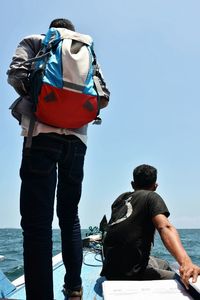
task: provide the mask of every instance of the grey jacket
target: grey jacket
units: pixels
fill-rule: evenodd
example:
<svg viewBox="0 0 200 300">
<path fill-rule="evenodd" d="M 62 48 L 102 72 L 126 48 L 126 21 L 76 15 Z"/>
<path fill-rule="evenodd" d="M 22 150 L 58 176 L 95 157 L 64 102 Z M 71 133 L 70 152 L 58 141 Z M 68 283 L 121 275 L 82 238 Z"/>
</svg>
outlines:
<svg viewBox="0 0 200 300">
<path fill-rule="evenodd" d="M 23 63 L 30 59 L 35 57 L 39 51 L 40 50 L 42 41 L 44 37 L 44 35 L 32 35 L 26 37 L 20 42 L 12 59 L 12 61 L 7 72 L 8 78 L 8 83 L 15 89 L 17 93 L 21 96 L 27 95 L 28 91 L 28 83 L 29 65 Z"/>
</svg>

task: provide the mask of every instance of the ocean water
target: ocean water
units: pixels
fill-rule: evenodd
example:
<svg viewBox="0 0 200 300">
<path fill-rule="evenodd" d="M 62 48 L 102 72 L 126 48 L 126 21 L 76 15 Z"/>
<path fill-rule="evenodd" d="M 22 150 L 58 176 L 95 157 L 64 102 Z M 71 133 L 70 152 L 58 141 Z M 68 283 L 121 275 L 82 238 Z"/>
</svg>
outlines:
<svg viewBox="0 0 200 300">
<path fill-rule="evenodd" d="M 22 235 L 20 229 L 0 229 L 0 255 L 2 255 L 6 258 L 2 261 L 0 261 L 0 268 L 6 275 L 11 281 L 15 279 L 23 274 L 23 259 L 22 252 L 23 254 Z M 192 259 L 194 263 L 200 265 L 200 229 L 179 229 L 178 231 L 182 242 L 185 248 L 189 255 Z M 156 234 L 154 246 L 152 250 L 152 254 L 156 256 L 168 260 L 171 264 L 175 261 L 170 255 L 163 245 L 158 234 Z M 59 229 L 53 229 L 53 255 L 55 255 L 61 251 L 60 240 L 60 233 Z M 84 229 L 82 231 L 82 237 L 84 237 L 90 230 Z"/>
</svg>

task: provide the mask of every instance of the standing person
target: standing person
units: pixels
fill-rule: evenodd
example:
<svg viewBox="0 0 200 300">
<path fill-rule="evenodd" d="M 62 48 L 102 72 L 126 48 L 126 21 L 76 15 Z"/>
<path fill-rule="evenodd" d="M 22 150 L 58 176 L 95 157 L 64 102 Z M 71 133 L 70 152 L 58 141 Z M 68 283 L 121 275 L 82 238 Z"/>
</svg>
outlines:
<svg viewBox="0 0 200 300">
<path fill-rule="evenodd" d="M 22 133 L 24 137 L 24 141 L 21 166 L 20 171 L 21 183 L 20 202 L 21 224 L 23 232 L 24 260 L 24 271 L 25 277 L 26 299 L 31 300 L 39 299 L 46 300 L 53 300 L 52 251 L 52 226 L 54 207 L 55 190 L 57 189 L 57 214 L 61 231 L 62 253 L 63 260 L 66 270 L 66 274 L 64 280 L 64 294 L 70 299 L 80 300 L 82 296 L 82 282 L 81 278 L 82 254 L 82 243 L 80 226 L 78 212 L 78 205 L 81 195 L 83 175 L 84 158 L 86 153 L 87 131 L 87 125 L 76 129 L 56 128 L 36 121 L 33 132 L 31 149 L 27 153 L 26 144 L 30 119 L 28 115 L 22 115 L 21 119 Z M 23 39 L 18 46 L 9 68 L 8 73 L 8 82 L 13 86 L 20 96 L 25 98 L 29 97 L 28 69 L 22 63 L 29 59 L 34 58 L 40 49 L 44 35 L 32 35 Z M 74 25 L 68 19 L 56 19 L 51 22 L 49 28 L 65 28 L 72 31 L 75 31 Z M 102 87 L 108 96 L 101 98 L 104 107 L 109 99 L 109 92 L 106 87 L 104 82 Z"/>
<path fill-rule="evenodd" d="M 180 275 L 184 285 L 188 288 L 188 281 L 191 276 L 194 283 L 200 273 L 200 268 L 194 265 L 183 247 L 177 231 L 173 225 L 169 222 L 168 218 L 170 214 L 166 205 L 162 198 L 155 192 L 157 187 L 157 170 L 153 167 L 145 164 L 134 168 L 132 186 L 135 192 L 128 192 L 119 196 L 112 205 L 112 212 L 104 242 L 104 252 L 105 258 L 101 275 L 111 280 L 148 280 L 171 279 L 175 277 L 175 273 L 170 268 L 166 261 L 150 256 L 151 246 L 153 244 L 155 229 L 157 229 L 166 248 L 175 258 L 179 264 Z M 124 204 L 122 203 L 126 203 L 126 209 Z"/>
</svg>

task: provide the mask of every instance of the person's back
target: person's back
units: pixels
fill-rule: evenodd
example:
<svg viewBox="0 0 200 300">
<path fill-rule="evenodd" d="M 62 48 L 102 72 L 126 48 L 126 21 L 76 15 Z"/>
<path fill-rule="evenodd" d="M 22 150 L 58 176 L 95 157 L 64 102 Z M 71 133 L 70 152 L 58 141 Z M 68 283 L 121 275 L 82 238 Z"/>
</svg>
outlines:
<svg viewBox="0 0 200 300">
<path fill-rule="evenodd" d="M 152 216 L 158 213 L 163 213 L 168 217 L 169 213 L 161 197 L 156 192 L 145 190 L 139 190 L 132 193 L 126 193 L 121 195 L 112 205 L 112 214 L 104 242 L 104 248 L 105 260 L 102 275 L 105 275 L 109 279 L 116 279 L 120 280 L 125 279 L 134 279 L 139 278 L 142 273 L 147 266 L 155 232 L 155 228 L 152 222 Z M 130 204 L 129 209 L 130 207 L 129 217 L 124 220 L 116 223 L 115 218 L 115 211 L 119 202 L 124 200 L 128 200 Z"/>
<path fill-rule="evenodd" d="M 188 281 L 191 276 L 196 283 L 198 274 L 200 274 L 200 268 L 193 264 L 182 245 L 177 231 L 173 225 L 168 221 L 169 211 L 164 201 L 155 191 L 158 186 L 156 182 L 157 178 L 157 171 L 154 167 L 144 164 L 135 168 L 133 172 L 133 177 L 134 181 L 131 182 L 134 192 L 125 193 L 118 197 L 112 205 L 112 214 L 106 230 L 105 238 L 103 242 L 104 247 L 104 260 L 101 275 L 110 280 L 147 280 L 170 279 L 175 278 L 175 272 L 172 271 L 168 263 L 161 259 L 150 256 L 151 246 L 153 242 L 155 230 L 157 229 L 166 248 L 175 258 L 180 266 L 180 274 L 184 285 L 188 288 Z"/>
<path fill-rule="evenodd" d="M 11 63 L 7 72 L 8 78 L 8 82 L 16 91 L 21 97 L 19 104 L 16 102 L 18 104 L 12 103 L 16 106 L 11 106 L 14 110 L 14 114 L 16 113 L 18 115 L 18 119 L 22 129 L 21 136 L 28 137 L 30 130 L 30 119 L 34 119 L 34 126 L 32 134 L 34 137 L 42 133 L 52 133 L 69 135 L 73 135 L 78 137 L 85 145 L 87 142 L 87 125 L 77 128 L 69 129 L 71 128 L 64 128 L 56 127 L 52 125 L 44 123 L 36 119 L 33 114 L 33 110 L 34 106 L 29 104 L 34 101 L 30 98 L 32 98 L 30 85 L 30 64 L 25 63 L 28 61 L 34 59 L 41 49 L 42 45 L 42 41 L 44 40 L 45 36 L 44 34 L 34 34 L 25 37 L 19 44 L 12 59 Z M 55 19 L 50 24 L 49 28 L 60 28 L 69 30 L 74 32 L 75 28 L 71 21 L 66 19 Z"/>
</svg>

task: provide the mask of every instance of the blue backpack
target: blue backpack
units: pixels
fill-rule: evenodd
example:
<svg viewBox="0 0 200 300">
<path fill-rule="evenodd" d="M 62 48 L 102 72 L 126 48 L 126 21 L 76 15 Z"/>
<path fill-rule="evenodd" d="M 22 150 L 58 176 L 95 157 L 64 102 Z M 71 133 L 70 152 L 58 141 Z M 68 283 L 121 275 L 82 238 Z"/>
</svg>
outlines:
<svg viewBox="0 0 200 300">
<path fill-rule="evenodd" d="M 90 36 L 82 34 L 62 28 L 50 28 L 42 42 L 42 47 L 38 54 L 35 58 L 29 60 L 25 63 L 32 64 L 31 68 L 30 79 L 31 94 L 34 105 L 34 114 L 37 120 L 45 124 L 61 128 L 78 128 L 94 120 L 101 120 L 98 116 L 100 111 L 102 98 L 109 100 L 109 91 L 106 89 L 104 80 L 98 66 L 93 48 L 93 42 Z"/>
</svg>

